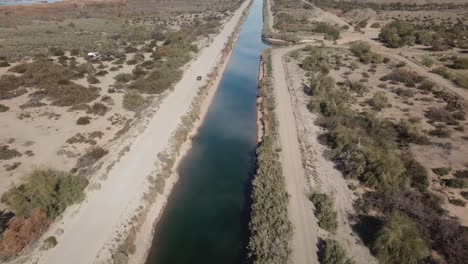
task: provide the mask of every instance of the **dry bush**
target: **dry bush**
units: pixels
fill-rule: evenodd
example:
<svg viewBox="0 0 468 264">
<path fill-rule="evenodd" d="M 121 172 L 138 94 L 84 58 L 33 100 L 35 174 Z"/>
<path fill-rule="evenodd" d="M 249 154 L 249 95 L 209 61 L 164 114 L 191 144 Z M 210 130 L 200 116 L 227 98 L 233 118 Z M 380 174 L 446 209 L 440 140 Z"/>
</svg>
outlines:
<svg viewBox="0 0 468 264">
<path fill-rule="evenodd" d="M 415 72 L 408 69 L 402 68 L 397 68 L 391 73 L 381 78 L 381 81 L 386 81 L 390 80 L 391 81 L 404 83 L 405 85 L 409 87 L 413 87 L 417 84 L 422 82 L 425 78 L 419 75 Z"/>
<path fill-rule="evenodd" d="M 99 102 L 95 102 L 88 110 L 87 113 L 89 114 L 93 114 L 103 116 L 106 114 L 109 109 L 107 106 Z"/>
<path fill-rule="evenodd" d="M 123 99 L 123 103 L 122 103 L 124 108 L 131 111 L 138 112 L 142 110 L 146 107 L 147 103 L 146 99 L 136 91 L 129 91 L 124 95 Z"/>
<path fill-rule="evenodd" d="M 458 125 L 458 122 L 454 119 L 452 114 L 444 108 L 442 108 L 430 107 L 425 113 L 425 117 L 428 118 L 431 123 L 436 122 L 440 122 L 444 123 L 448 125 Z"/>
<path fill-rule="evenodd" d="M 92 146 L 86 149 L 86 153 L 80 157 L 77 161 L 76 168 L 80 169 L 85 167 L 89 167 L 93 165 L 99 160 L 103 157 L 108 154 L 108 150 L 101 148 L 103 147 L 96 146 Z"/>
<path fill-rule="evenodd" d="M 22 154 L 15 149 L 9 149 L 9 146 L 7 145 L 0 145 L 0 160 L 8 160 L 17 157 L 21 156 Z"/>
<path fill-rule="evenodd" d="M 81 117 L 79 117 L 76 122 L 77 125 L 86 125 L 90 123 L 91 117 L 85 116 Z"/>
<path fill-rule="evenodd" d="M 45 232 L 51 221 L 47 217 L 46 213 L 40 209 L 36 207 L 27 218 L 21 217 L 15 217 L 11 219 L 9 223 L 8 228 L 0 239 L 0 258 L 7 258 L 15 256 L 19 254 L 24 248 L 27 245 L 33 241 L 37 240 L 43 232 Z"/>
<path fill-rule="evenodd" d="M 69 106 L 81 103 L 89 102 L 99 97 L 98 88 L 86 88 L 69 81 L 76 78 L 77 72 L 71 70 L 49 61 L 45 60 L 39 60 L 29 63 L 20 64 L 10 68 L 10 72 L 21 74 L 19 77 L 10 75 L 3 75 L 0 79 L 0 96 L 3 98 L 20 86 L 32 87 L 39 91 L 35 92 L 50 97 L 53 101 L 52 105 L 65 106 Z"/>
<path fill-rule="evenodd" d="M 468 248 L 464 245 L 468 245 L 468 229 L 462 226 L 455 220 L 446 215 L 440 205 L 442 201 L 441 199 L 428 193 L 419 193 L 411 191 L 398 191 L 395 190 L 386 192 L 369 192 L 365 194 L 355 202 L 355 207 L 359 213 L 369 214 L 372 211 L 380 213 L 386 215 L 397 212 L 407 216 L 413 220 L 421 231 L 423 235 L 427 237 L 432 250 L 436 251 L 445 258 L 446 263 L 451 264 L 468 263 Z"/>
</svg>

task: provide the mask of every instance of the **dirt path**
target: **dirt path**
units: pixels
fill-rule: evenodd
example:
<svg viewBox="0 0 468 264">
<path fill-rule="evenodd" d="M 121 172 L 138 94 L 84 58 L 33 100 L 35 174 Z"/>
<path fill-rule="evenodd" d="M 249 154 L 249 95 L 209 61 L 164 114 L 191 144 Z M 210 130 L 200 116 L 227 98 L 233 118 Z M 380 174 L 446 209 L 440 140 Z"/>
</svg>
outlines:
<svg viewBox="0 0 468 264">
<path fill-rule="evenodd" d="M 113 168 L 110 172 L 107 180 L 103 183 L 99 191 L 89 193 L 86 200 L 78 211 L 70 214 L 74 216 L 64 220 L 64 232 L 58 239 L 58 244 L 54 249 L 47 251 L 37 263 L 57 264 L 70 263 L 82 264 L 87 263 L 94 263 L 99 254 L 100 250 L 113 235 L 117 228 L 121 219 L 126 216 L 127 212 L 132 209 L 132 203 L 143 195 L 144 186 L 148 184 L 146 177 L 154 170 L 154 161 L 157 160 L 157 155 L 166 148 L 173 133 L 178 127 L 181 117 L 188 112 L 193 99 L 204 82 L 196 81 L 197 76 L 207 76 L 218 62 L 223 48 L 238 22 L 244 9 L 248 6 L 249 1 L 245 1 L 226 24 L 219 35 L 213 41 L 209 47 L 203 49 L 184 74 L 180 82 L 176 85 L 174 90 L 163 102 L 146 129 L 134 142 L 131 148 Z"/>
<path fill-rule="evenodd" d="M 291 99 L 288 89 L 286 74 L 282 60 L 283 55 L 297 48 L 297 46 L 272 50 L 272 71 L 277 108 L 276 108 L 278 119 L 278 127 L 281 149 L 281 160 L 283 168 L 283 173 L 286 180 L 287 190 L 290 196 L 290 202 L 288 210 L 294 229 L 293 241 L 292 246 L 293 250 L 292 263 L 297 264 L 304 264 L 317 263 L 317 234 L 318 232 L 313 212 L 312 203 L 308 200 L 307 195 L 309 191 L 306 175 L 303 167 L 296 126 L 296 121 L 294 115 Z"/>
</svg>

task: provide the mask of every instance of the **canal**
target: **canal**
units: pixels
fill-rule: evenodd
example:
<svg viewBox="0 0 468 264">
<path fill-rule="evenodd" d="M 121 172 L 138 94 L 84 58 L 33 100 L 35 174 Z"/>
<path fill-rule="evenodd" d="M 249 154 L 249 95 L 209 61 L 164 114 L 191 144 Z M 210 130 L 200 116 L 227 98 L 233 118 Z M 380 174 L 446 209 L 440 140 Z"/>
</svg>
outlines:
<svg viewBox="0 0 468 264">
<path fill-rule="evenodd" d="M 190 264 L 194 263 L 233 264 L 245 263 L 246 258 L 246 248 L 248 241 L 248 228 L 250 183 L 255 167 L 256 133 L 256 101 L 258 81 L 257 77 L 260 55 L 267 46 L 261 42 L 261 33 L 263 24 L 262 13 L 262 0 L 254 0 L 248 16 L 241 30 L 239 38 L 235 46 L 228 66 L 205 119 L 193 141 L 192 148 L 182 161 L 178 172 L 180 177 L 169 198 L 168 203 L 157 225 L 147 264 Z"/>
</svg>

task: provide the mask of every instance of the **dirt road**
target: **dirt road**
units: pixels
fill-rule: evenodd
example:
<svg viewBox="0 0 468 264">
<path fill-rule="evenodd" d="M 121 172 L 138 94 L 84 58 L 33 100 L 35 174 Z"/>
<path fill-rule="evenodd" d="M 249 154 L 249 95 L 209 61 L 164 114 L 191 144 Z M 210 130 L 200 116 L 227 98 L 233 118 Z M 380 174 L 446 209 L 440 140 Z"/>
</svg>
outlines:
<svg viewBox="0 0 468 264">
<path fill-rule="evenodd" d="M 290 95 L 288 89 L 287 79 L 282 59 L 283 55 L 297 48 L 297 46 L 272 50 L 272 69 L 276 101 L 277 107 L 278 127 L 281 149 L 281 159 L 283 170 L 283 174 L 286 180 L 287 190 L 290 196 L 290 202 L 288 210 L 294 229 L 293 241 L 292 246 L 293 250 L 292 263 L 297 264 L 303 264 L 318 263 L 316 251 L 317 237 L 318 232 L 313 211 L 312 204 L 307 197 L 309 190 L 304 168 L 303 167 L 296 126 L 296 122 L 294 114 Z"/>
<path fill-rule="evenodd" d="M 107 181 L 103 182 L 99 191 L 90 193 L 75 215 L 69 219 L 65 219 L 64 233 L 58 239 L 58 244 L 54 249 L 47 251 L 38 263 L 56 264 L 71 263 L 83 264 L 95 262 L 102 247 L 112 238 L 115 231 L 118 227 L 119 222 L 126 214 L 131 207 L 132 201 L 142 198 L 144 187 L 147 183 L 147 177 L 154 169 L 154 161 L 157 160 L 157 155 L 166 148 L 173 132 L 177 129 L 181 117 L 188 112 L 193 99 L 204 82 L 196 81 L 197 76 L 207 76 L 218 62 L 223 48 L 238 22 L 244 9 L 248 6 L 249 1 L 245 1 L 226 24 L 220 33 L 208 47 L 203 49 L 195 60 L 185 72 L 180 82 L 176 85 L 174 90 L 163 102 L 146 129 L 134 142 L 131 148 L 113 168 L 109 173 Z"/>
</svg>

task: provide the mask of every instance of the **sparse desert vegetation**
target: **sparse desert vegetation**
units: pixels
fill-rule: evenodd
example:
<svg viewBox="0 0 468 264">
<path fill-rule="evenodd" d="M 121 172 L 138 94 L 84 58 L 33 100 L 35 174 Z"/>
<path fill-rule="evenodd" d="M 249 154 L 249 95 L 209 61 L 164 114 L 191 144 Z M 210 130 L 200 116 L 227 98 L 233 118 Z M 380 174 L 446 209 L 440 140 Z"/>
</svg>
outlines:
<svg viewBox="0 0 468 264">
<path fill-rule="evenodd" d="M 3 126 L 0 135 L 0 187 L 2 218 L 0 254 L 2 260 L 14 258 L 19 254 L 29 254 L 36 242 L 51 223 L 70 205 L 81 201 L 84 196 L 83 190 L 89 180 L 104 179 L 114 163 L 109 159 L 117 159 L 114 154 L 125 153 L 118 144 L 127 144 L 134 139 L 135 131 L 141 132 L 142 125 L 154 115 L 162 101 L 174 88 L 191 61 L 196 57 L 199 50 L 209 45 L 238 8 L 242 1 L 193 2 L 179 1 L 175 3 L 154 2 L 150 3 L 138 0 L 133 0 L 124 3 L 119 1 L 95 2 L 85 1 L 79 5 L 66 2 L 16 7 L 1 6 L 0 25 L 0 112 Z M 60 243 L 60 237 L 51 236 L 43 241 L 41 248 L 46 250 Z M 99 190 L 101 184 L 94 182 L 90 189 Z M 46 163 L 51 169 L 33 169 Z M 24 183 L 20 179 L 23 175 L 31 175 Z M 158 177 L 157 187 L 164 186 Z"/>
<path fill-rule="evenodd" d="M 325 155 L 334 162 L 350 186 L 355 186 L 356 179 L 361 184 L 351 190 L 358 198 L 353 207 L 357 210 L 354 228 L 380 263 L 420 263 L 437 254 L 448 263 L 462 263 L 467 251 L 460 248 L 468 238 L 466 230 L 466 215 L 458 209 L 467 205 L 463 193 L 466 187 L 466 165 L 461 157 L 466 155 L 464 146 L 467 142 L 464 135 L 465 119 L 465 99 L 458 96 L 432 82 L 409 67 L 391 59 L 386 61 L 362 59 L 364 54 L 373 52 L 369 45 L 357 42 L 350 45 L 350 50 L 311 46 L 305 47 L 286 59 L 287 71 L 295 78 L 296 98 L 304 95 L 306 99 L 296 99 L 315 116 L 315 124 L 326 129 L 318 139 L 329 147 Z M 337 226 L 331 219 L 337 219 L 328 193 L 315 193 L 311 195 L 319 227 L 332 232 Z M 447 241 L 457 241 L 457 252 L 448 249 L 453 244 Z M 443 225 L 436 231 L 429 231 L 437 223 Z M 306 80 L 306 86 L 301 85 L 300 80 Z M 451 216 L 456 216 L 461 220 L 454 220 Z M 431 218 L 424 217 L 430 212 Z M 449 229 L 458 230 L 453 233 Z"/>
</svg>

